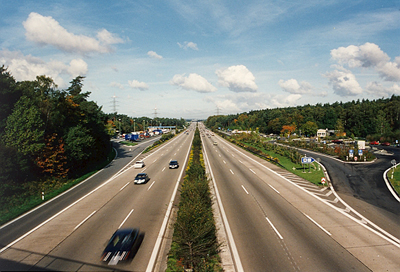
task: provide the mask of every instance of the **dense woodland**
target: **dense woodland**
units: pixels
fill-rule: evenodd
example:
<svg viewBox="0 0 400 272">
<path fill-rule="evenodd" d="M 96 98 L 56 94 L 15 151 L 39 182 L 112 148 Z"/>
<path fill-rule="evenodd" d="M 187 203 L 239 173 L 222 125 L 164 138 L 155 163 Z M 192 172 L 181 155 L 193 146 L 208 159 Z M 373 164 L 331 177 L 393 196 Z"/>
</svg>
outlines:
<svg viewBox="0 0 400 272">
<path fill-rule="evenodd" d="M 211 116 L 206 120 L 206 125 L 211 128 L 218 129 L 217 128 L 259 131 L 261 133 L 282 135 L 295 133 L 304 136 L 315 136 L 318 129 L 324 129 L 335 130 L 337 135 L 341 136 L 365 138 L 371 140 L 389 141 L 400 140 L 400 97 L 394 95 L 390 98 L 374 100 L 360 100 L 343 103 L 341 102 L 336 102 L 332 104 L 321 104 L 282 108 L 268 109 L 248 112 L 239 114 Z"/>
<path fill-rule="evenodd" d="M 159 118 L 155 120 L 145 117 L 133 119 L 125 115 L 103 113 L 101 107 L 94 102 L 88 100 L 90 93 L 83 91 L 83 77 L 79 76 L 72 80 L 69 87 L 64 90 L 59 90 L 51 78 L 44 76 L 39 76 L 33 81 L 27 81 L 17 82 L 5 66 L 0 66 L 0 195 L 11 195 L 17 190 L 22 190 L 20 185 L 35 181 L 52 181 L 56 182 L 77 177 L 89 171 L 100 162 L 105 160 L 111 149 L 110 138 L 120 133 L 142 130 L 152 124 L 173 125 L 183 126 L 186 122 L 182 120 Z"/>
</svg>

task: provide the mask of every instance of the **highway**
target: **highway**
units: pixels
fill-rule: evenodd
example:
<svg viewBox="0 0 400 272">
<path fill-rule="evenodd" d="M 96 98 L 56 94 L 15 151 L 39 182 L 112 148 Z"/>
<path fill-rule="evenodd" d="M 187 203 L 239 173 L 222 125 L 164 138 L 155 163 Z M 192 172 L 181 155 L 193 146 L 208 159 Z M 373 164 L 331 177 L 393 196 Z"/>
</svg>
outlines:
<svg viewBox="0 0 400 272">
<path fill-rule="evenodd" d="M 334 196 L 329 187 L 321 188 L 299 178 L 232 145 L 218 136 L 208 136 L 203 132 L 204 155 L 206 163 L 218 195 L 217 199 L 221 211 L 222 217 L 226 216 L 223 227 L 228 238 L 225 242 L 232 253 L 234 271 L 377 271 L 396 271 L 400 266 L 400 244 L 379 235 L 364 227 L 360 220 L 347 215 L 345 209 L 334 205 Z"/>
<path fill-rule="evenodd" d="M 182 175 L 190 149 L 193 136 L 193 132 L 189 134 L 182 133 L 172 139 L 165 144 L 151 152 L 132 158 L 133 148 L 128 148 L 107 168 L 115 168 L 113 175 L 99 179 L 96 187 L 46 219 L 42 219 L 40 224 L 32 223 L 26 227 L 29 231 L 12 242 L 7 241 L 7 247 L 3 243 L 0 255 L 0 266 L 2 270 L 50 270 L 71 271 L 104 270 L 151 271 L 154 267 L 168 219 L 174 197 L 177 191 L 177 185 Z M 140 228 L 139 244 L 135 255 L 132 261 L 118 263 L 116 266 L 109 266 L 100 260 L 104 248 L 111 236 L 119 228 Z M 143 171 L 149 175 L 151 181 L 142 185 L 135 185 L 133 181 L 136 174 Z M 131 166 L 135 160 L 143 160 L 146 164 L 144 169 L 135 169 Z M 176 169 L 169 169 L 168 164 L 171 159 L 179 160 L 180 168 Z M 3 236 L 7 236 L 8 226 L 1 230 Z M 122 159 L 123 164 L 116 163 Z M 130 158 L 128 165 L 126 158 Z"/>
</svg>

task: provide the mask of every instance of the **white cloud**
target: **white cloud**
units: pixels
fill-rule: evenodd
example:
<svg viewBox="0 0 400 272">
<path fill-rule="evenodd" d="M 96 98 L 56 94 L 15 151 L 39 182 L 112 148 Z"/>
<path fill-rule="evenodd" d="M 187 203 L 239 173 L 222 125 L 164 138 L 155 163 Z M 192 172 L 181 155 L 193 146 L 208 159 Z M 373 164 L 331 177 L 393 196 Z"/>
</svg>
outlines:
<svg viewBox="0 0 400 272">
<path fill-rule="evenodd" d="M 39 58 L 28 55 L 24 55 L 20 52 L 16 51 L 2 50 L 0 53 L 0 62 L 10 69 L 9 70 L 17 81 L 31 80 L 35 80 L 38 75 L 45 75 L 52 78 L 59 87 L 65 87 L 65 83 L 63 76 L 67 75 L 69 79 L 79 76 L 84 76 L 87 72 L 88 68 L 86 62 L 81 59 L 72 59 L 69 65 L 59 61 L 54 61 L 46 62 Z"/>
<path fill-rule="evenodd" d="M 142 91 L 150 89 L 149 88 L 149 86 L 144 82 L 140 82 L 136 80 L 132 80 L 132 81 L 129 80 L 128 82 L 130 86 L 130 87 L 138 89 Z"/>
<path fill-rule="evenodd" d="M 164 58 L 156 53 L 157 52 L 152 51 L 148 51 L 147 55 L 153 58 L 160 59 Z"/>
<path fill-rule="evenodd" d="M 243 65 L 238 65 L 234 66 L 231 66 L 226 69 L 217 70 L 216 73 L 219 79 L 219 84 L 229 88 L 229 90 L 236 92 L 256 92 L 258 88 L 255 82 L 255 78 L 253 74 Z"/>
<path fill-rule="evenodd" d="M 311 93 L 312 89 L 312 88 L 311 84 L 305 81 L 303 81 L 299 84 L 296 79 L 290 79 L 286 81 L 282 80 L 279 80 L 278 84 L 279 84 L 283 91 L 290 92 L 288 93 L 295 94 L 307 94 Z"/>
<path fill-rule="evenodd" d="M 192 73 L 187 77 L 185 77 L 185 74 L 179 75 L 181 74 L 176 74 L 170 82 L 171 85 L 174 85 L 182 87 L 183 89 L 196 91 L 200 93 L 205 93 L 214 92 L 218 89 L 211 84 L 203 77 L 197 74 L 193 73 Z"/>
<path fill-rule="evenodd" d="M 180 48 L 187 49 L 189 48 L 194 50 L 198 50 L 197 44 L 193 42 L 189 42 L 185 41 L 184 44 L 180 44 L 178 41 L 177 45 L 178 44 Z"/>
<path fill-rule="evenodd" d="M 393 86 L 388 88 L 384 87 L 380 84 L 377 82 L 369 82 L 366 87 L 366 91 L 372 95 L 376 96 L 377 97 L 388 97 L 394 94 L 395 95 L 400 95 L 400 86 L 397 84 L 393 84 Z"/>
<path fill-rule="evenodd" d="M 69 74 L 73 77 L 84 75 L 86 74 L 88 70 L 88 66 L 86 62 L 81 59 L 73 59 L 72 61 L 71 59 L 70 65 L 67 70 Z"/>
<path fill-rule="evenodd" d="M 103 53 L 107 53 L 111 51 L 110 44 L 122 43 L 122 40 L 104 29 L 99 31 L 97 35 L 98 39 L 82 35 L 76 35 L 69 32 L 50 16 L 46 17 L 34 12 L 31 12 L 28 17 L 23 23 L 26 32 L 25 34 L 27 39 L 41 45 L 52 45 L 63 51 L 72 52 L 83 54 L 94 52 Z"/>
<path fill-rule="evenodd" d="M 120 89 L 124 89 L 124 86 L 120 83 L 116 82 L 112 82 L 111 81 L 110 86 L 119 88 Z"/>
<path fill-rule="evenodd" d="M 111 33 L 105 29 L 103 29 L 97 33 L 97 38 L 104 44 L 110 45 L 113 44 L 123 43 L 123 40 L 114 34 Z"/>
<path fill-rule="evenodd" d="M 354 96 L 362 93 L 362 89 L 356 79 L 354 75 L 348 70 L 342 67 L 336 65 L 332 66 L 336 68 L 336 70 L 327 73 L 323 75 L 325 77 L 329 79 L 329 84 L 333 86 L 334 91 L 337 95 L 344 96 Z"/>
<path fill-rule="evenodd" d="M 232 114 L 240 112 L 248 112 L 254 110 L 259 110 L 269 108 L 283 107 L 296 106 L 297 101 L 303 96 L 299 94 L 279 95 L 273 94 L 260 92 L 252 93 L 248 92 L 246 93 L 233 93 L 226 95 L 222 95 L 215 97 L 206 97 L 204 101 L 215 104 L 219 110 L 221 114 L 227 115 L 228 114 Z"/>
<path fill-rule="evenodd" d="M 400 57 L 396 57 L 394 62 L 390 62 L 390 57 L 384 52 L 380 49 L 378 45 L 371 43 L 366 43 L 360 46 L 351 45 L 347 47 L 340 47 L 336 49 L 331 50 L 331 55 L 333 60 L 335 60 L 340 64 L 347 64 L 351 68 L 361 67 L 366 68 L 371 68 L 375 69 L 378 73 L 380 77 L 387 81 L 400 81 Z"/>
</svg>

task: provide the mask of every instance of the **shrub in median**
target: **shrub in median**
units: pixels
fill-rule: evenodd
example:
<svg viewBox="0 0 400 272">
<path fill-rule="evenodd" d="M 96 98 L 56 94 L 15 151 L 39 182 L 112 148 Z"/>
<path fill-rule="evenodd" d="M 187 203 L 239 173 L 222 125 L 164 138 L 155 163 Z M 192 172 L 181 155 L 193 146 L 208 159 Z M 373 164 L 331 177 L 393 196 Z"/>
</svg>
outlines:
<svg viewBox="0 0 400 272">
<path fill-rule="evenodd" d="M 177 218 L 174 228 L 173 240 L 169 254 L 167 271 L 184 271 L 187 269 L 194 271 L 223 271 L 219 264 L 219 246 L 216 236 L 216 229 L 212 209 L 212 201 L 201 153 L 201 138 L 197 128 L 194 138 L 188 168 L 180 192 L 180 200 Z"/>
</svg>

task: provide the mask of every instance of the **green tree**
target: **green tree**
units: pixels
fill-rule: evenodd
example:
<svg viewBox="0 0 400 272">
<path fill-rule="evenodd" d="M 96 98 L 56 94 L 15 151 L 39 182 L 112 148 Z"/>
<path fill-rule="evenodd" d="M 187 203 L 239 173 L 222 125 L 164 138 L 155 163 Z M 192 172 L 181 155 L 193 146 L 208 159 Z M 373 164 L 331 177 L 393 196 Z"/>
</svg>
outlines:
<svg viewBox="0 0 400 272">
<path fill-rule="evenodd" d="M 318 128 L 317 124 L 311 121 L 307 121 L 306 123 L 302 125 L 301 129 L 302 133 L 303 134 L 307 136 L 312 136 L 316 135 Z"/>
<path fill-rule="evenodd" d="M 34 157 L 44 146 L 44 133 L 45 123 L 41 118 L 41 114 L 36 106 L 31 102 L 33 100 L 23 95 L 16 104 L 11 115 L 8 116 L 3 140 L 7 146 L 14 147 L 24 155 L 28 155 Z"/>
<path fill-rule="evenodd" d="M 12 112 L 14 105 L 19 99 L 22 93 L 17 87 L 16 81 L 3 65 L 0 68 L 0 102 L 1 100 L 0 107 L 0 135 L 2 134 L 5 128 L 6 124 L 6 119 Z"/>
</svg>

